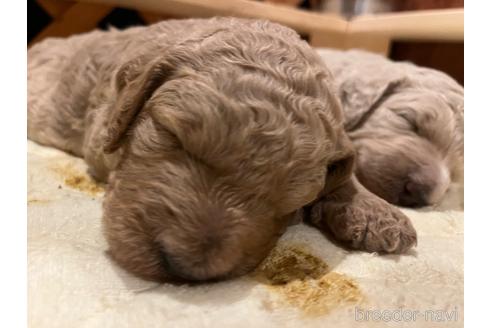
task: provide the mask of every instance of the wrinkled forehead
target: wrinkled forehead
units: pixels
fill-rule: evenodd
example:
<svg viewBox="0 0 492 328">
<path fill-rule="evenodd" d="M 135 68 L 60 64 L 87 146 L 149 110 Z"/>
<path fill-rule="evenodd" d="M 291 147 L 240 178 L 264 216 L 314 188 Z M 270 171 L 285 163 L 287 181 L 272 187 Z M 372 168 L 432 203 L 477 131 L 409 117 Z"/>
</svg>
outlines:
<svg viewBox="0 0 492 328">
<path fill-rule="evenodd" d="M 153 97 L 160 97 L 159 92 L 166 94 L 162 97 L 163 102 L 176 101 L 184 101 L 188 104 L 193 103 L 202 107 L 213 106 L 230 112 L 233 116 L 237 115 L 241 116 L 246 112 L 254 112 L 256 119 L 262 120 L 261 112 L 268 112 L 268 116 L 274 117 L 287 115 L 298 124 L 319 124 L 310 120 L 320 120 L 319 114 L 326 116 L 321 122 L 339 125 L 342 121 L 341 107 L 335 95 L 332 76 L 322 63 L 315 61 L 300 60 L 294 51 L 288 51 L 278 56 L 272 56 L 253 49 L 242 49 L 234 48 L 222 53 L 220 49 L 214 54 L 206 50 L 186 55 L 190 57 L 176 65 L 176 74 L 174 79 L 161 86 L 159 91 Z M 169 95 L 180 95 L 178 99 Z"/>
</svg>

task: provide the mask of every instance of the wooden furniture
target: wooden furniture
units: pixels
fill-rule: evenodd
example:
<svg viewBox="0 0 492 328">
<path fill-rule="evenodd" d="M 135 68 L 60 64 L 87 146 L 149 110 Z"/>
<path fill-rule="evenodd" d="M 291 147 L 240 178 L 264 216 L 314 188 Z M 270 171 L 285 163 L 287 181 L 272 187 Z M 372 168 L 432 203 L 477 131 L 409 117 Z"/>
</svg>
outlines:
<svg viewBox="0 0 492 328">
<path fill-rule="evenodd" d="M 37 2 L 53 19 L 52 23 L 50 24 L 32 40 L 30 44 L 36 43 L 45 38 L 50 36 L 65 37 L 74 34 L 86 32 L 95 28 L 100 20 L 104 18 L 114 7 L 101 4 L 82 3 L 52 0 L 37 0 Z"/>
<path fill-rule="evenodd" d="M 338 15 L 310 12 L 286 6 L 276 5 L 271 3 L 246 0 L 79 0 L 75 1 L 55 0 L 37 0 L 40 5 L 54 18 L 53 22 L 35 38 L 36 42 L 48 36 L 64 36 L 88 31 L 96 27 L 99 21 L 115 7 L 135 9 L 146 22 L 153 23 L 163 18 L 176 17 L 195 17 L 232 16 L 267 19 L 291 27 L 307 38 L 313 46 L 340 48 L 338 49 L 360 48 L 387 55 L 392 40 L 439 40 L 462 41 L 464 37 L 464 9 L 429 10 L 358 16 L 349 21 Z"/>
</svg>

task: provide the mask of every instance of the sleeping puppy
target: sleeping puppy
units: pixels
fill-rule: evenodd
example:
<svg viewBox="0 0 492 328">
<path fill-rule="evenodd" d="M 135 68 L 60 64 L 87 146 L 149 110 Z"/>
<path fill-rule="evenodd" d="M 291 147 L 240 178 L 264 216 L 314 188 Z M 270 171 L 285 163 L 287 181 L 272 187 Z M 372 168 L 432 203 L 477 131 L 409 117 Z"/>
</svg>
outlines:
<svg viewBox="0 0 492 328">
<path fill-rule="evenodd" d="M 361 51 L 338 51 L 323 49 L 318 52 L 334 75 L 345 116 L 345 128 L 357 151 L 356 175 L 360 182 L 369 190 L 393 204 L 410 207 L 418 207 L 435 204 L 442 200 L 451 183 L 462 186 L 464 145 L 463 140 L 464 89 L 450 77 L 443 73 L 432 69 L 418 67 L 409 63 L 394 63 L 381 56 Z"/>
<path fill-rule="evenodd" d="M 93 177 L 108 183 L 103 206 L 104 231 L 112 258 L 122 267 L 144 279 L 167 281 L 178 279 L 197 281 L 224 279 L 244 274 L 255 268 L 267 255 L 301 207 L 308 204 L 313 210 L 307 220 L 352 248 L 378 252 L 404 252 L 416 243 L 416 233 L 407 217 L 383 200 L 363 189 L 353 178 L 354 149 L 343 129 L 342 111 L 332 86 L 333 79 L 317 54 L 292 30 L 270 22 L 227 18 L 217 18 L 206 20 L 177 20 L 122 31 L 96 32 L 64 39 L 50 39 L 35 46 L 28 52 L 28 137 L 42 144 L 56 147 L 84 158 Z"/>
</svg>

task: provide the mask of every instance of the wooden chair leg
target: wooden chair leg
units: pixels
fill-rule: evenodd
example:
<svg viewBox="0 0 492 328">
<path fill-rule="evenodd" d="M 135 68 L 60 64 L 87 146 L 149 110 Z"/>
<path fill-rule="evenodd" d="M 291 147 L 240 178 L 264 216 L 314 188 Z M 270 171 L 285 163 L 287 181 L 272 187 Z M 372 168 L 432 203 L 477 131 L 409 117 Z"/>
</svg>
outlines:
<svg viewBox="0 0 492 328">
<path fill-rule="evenodd" d="M 52 18 L 56 18 L 60 16 L 64 13 L 71 7 L 75 4 L 72 2 L 65 1 L 49 0 L 36 0 L 36 1 L 40 7 L 44 9 Z"/>
<path fill-rule="evenodd" d="M 66 37 L 75 34 L 87 32 L 97 27 L 97 24 L 114 8 L 111 6 L 87 3 L 75 3 L 69 8 L 54 19 L 55 20 L 42 31 L 30 42 L 29 46 L 48 37 Z"/>
<path fill-rule="evenodd" d="M 325 31 L 312 31 L 309 36 L 309 41 L 312 47 L 325 47 L 341 49 L 345 48 L 346 39 L 346 35 L 343 33 L 329 33 Z"/>
<path fill-rule="evenodd" d="M 346 50 L 351 49 L 361 49 L 380 54 L 384 56 L 388 56 L 390 51 L 391 43 L 390 37 L 383 35 L 372 35 L 352 34 L 348 33 L 344 34 L 340 33 L 335 34 L 323 32 L 315 32 L 310 34 L 310 44 L 314 47 L 326 47 Z"/>
<path fill-rule="evenodd" d="M 383 35 L 371 34 L 373 35 L 361 34 L 348 34 L 346 40 L 345 49 L 350 49 L 354 48 L 361 49 L 380 54 L 384 56 L 388 57 L 389 55 L 391 44 L 391 40 L 389 36 Z"/>
</svg>

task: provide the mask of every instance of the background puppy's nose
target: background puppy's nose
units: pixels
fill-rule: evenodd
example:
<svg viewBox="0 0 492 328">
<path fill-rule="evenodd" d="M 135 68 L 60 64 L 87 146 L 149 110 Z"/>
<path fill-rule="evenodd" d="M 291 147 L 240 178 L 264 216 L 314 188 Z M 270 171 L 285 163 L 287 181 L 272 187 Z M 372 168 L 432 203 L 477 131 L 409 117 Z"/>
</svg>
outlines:
<svg viewBox="0 0 492 328">
<path fill-rule="evenodd" d="M 435 163 L 432 165 L 421 166 L 417 171 L 410 174 L 407 178 L 408 179 L 403 188 L 399 196 L 398 206 L 399 205 L 410 207 L 420 207 L 438 203 L 442 198 L 448 189 L 450 184 L 450 177 L 449 170 L 441 163 Z"/>
<path fill-rule="evenodd" d="M 421 184 L 414 181 L 410 181 L 405 184 L 404 189 L 399 196 L 399 204 L 403 206 L 412 207 L 421 207 L 429 205 L 428 200 L 428 195 L 430 187 L 425 184 Z"/>
</svg>

